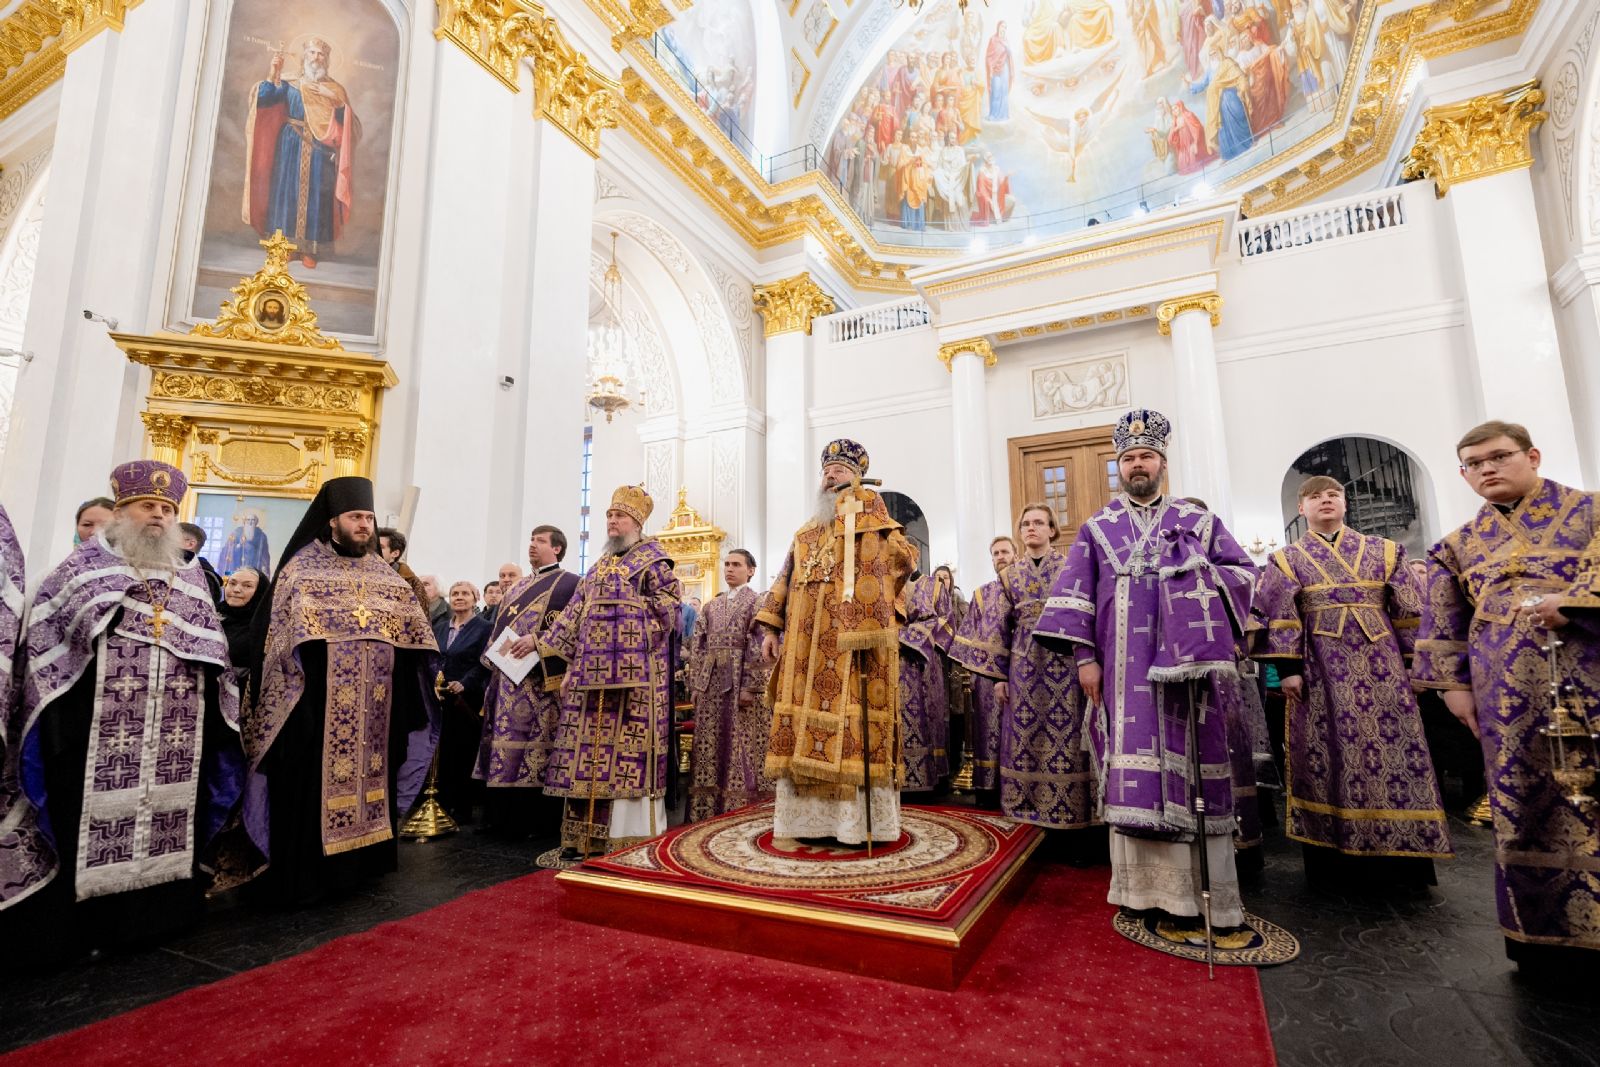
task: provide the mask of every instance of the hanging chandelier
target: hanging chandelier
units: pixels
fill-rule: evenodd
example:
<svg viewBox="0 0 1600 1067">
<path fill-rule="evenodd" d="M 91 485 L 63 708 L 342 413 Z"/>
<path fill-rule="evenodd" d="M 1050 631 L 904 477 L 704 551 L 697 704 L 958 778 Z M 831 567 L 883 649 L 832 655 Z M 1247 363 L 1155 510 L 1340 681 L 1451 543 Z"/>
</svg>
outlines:
<svg viewBox="0 0 1600 1067">
<path fill-rule="evenodd" d="M 591 326 L 589 338 L 589 380 L 586 401 L 589 407 L 604 413 L 608 423 L 612 422 L 616 413 L 627 409 L 633 404 L 629 394 L 637 377 L 631 354 L 631 346 L 621 322 L 620 312 L 622 276 L 616 258 L 617 231 L 611 231 L 611 259 L 603 277 L 602 306 L 598 323 Z"/>
</svg>

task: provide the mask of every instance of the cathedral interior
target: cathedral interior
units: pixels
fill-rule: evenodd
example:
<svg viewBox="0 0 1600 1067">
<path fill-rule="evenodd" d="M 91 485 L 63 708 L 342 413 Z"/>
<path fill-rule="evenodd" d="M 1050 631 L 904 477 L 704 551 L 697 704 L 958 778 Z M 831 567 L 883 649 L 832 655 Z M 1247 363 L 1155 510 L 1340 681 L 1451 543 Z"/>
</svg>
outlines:
<svg viewBox="0 0 1600 1067">
<path fill-rule="evenodd" d="M 204 531 L 197 556 L 223 577 L 246 567 L 264 581 L 330 481 L 370 479 L 375 526 L 402 532 L 414 574 L 480 589 L 543 523 L 565 530 L 563 568 L 581 576 L 606 555 L 613 488 L 637 486 L 652 505 L 637 525 L 667 549 L 684 604 L 724 594 L 726 553 L 744 548 L 765 591 L 813 512 L 818 450 L 855 440 L 923 575 L 942 565 L 965 597 L 997 577 L 990 547 L 1039 502 L 1059 520 L 1059 550 L 1126 491 L 1116 427 L 1126 412 L 1164 412 L 1164 492 L 1201 501 L 1258 569 L 1311 533 L 1297 491 L 1314 475 L 1342 484 L 1347 525 L 1420 559 L 1482 506 L 1456 441 L 1486 419 L 1525 426 L 1553 483 L 1600 484 L 1600 0 L 0 0 L 0 497 L 26 567 L 27 598 L 77 546 L 76 524 L 118 463 L 146 459 L 181 472 L 187 488 L 173 516 Z M 1440 706 L 1422 713 L 1454 850 L 1433 884 L 1395 892 L 1308 883 L 1279 788 L 1261 788 L 1262 844 L 1239 874 L 1246 909 L 1298 939 L 1298 956 L 1273 966 L 1222 968 L 1238 999 L 1199 1002 L 1177 1035 L 1116 1037 L 1119 993 L 1033 1005 L 1004 986 L 1024 909 L 1089 873 L 1105 921 L 1104 868 L 1045 838 L 961 987 L 971 1023 L 897 1039 L 896 1011 L 940 1013 L 869 970 L 824 987 L 791 952 L 745 962 L 746 990 L 699 983 L 678 941 L 607 928 L 596 949 L 667 982 L 660 1016 L 577 1005 L 508 1016 L 501 1044 L 473 1045 L 472 1058 L 567 1062 L 591 1041 L 639 1061 L 836 1062 L 846 1044 L 801 1045 L 799 1029 L 752 1027 L 743 1045 L 701 1017 L 709 997 L 757 1013 L 759 986 L 877 1008 L 883 1031 L 863 1062 L 905 1062 L 926 1045 L 1003 1062 L 1224 1062 L 1234 1032 L 1250 1063 L 1313 1064 L 1600 1064 L 1593 980 L 1538 984 L 1505 958 L 1496 909 L 1497 831 L 1478 745 Z M 226 1027 L 231 984 L 520 883 L 551 913 L 501 918 L 501 941 L 536 941 L 556 918 L 537 858 L 567 843 L 548 818 L 531 838 L 507 840 L 472 829 L 399 845 L 399 867 L 330 902 L 284 911 L 214 892 L 197 926 L 153 945 L 6 968 L 0 1047 L 21 1062 L 149 1062 L 155 1033 L 172 998 L 206 993 L 207 1026 Z M 415 1030 L 448 1030 L 456 988 L 416 973 L 388 1005 Z M 1570 845 L 1596 898 L 1568 913 L 1588 949 L 1600 949 L 1599 843 Z M 355 1062 L 453 1061 L 425 1041 L 408 1052 L 400 1023 Z M 982 809 L 984 793 L 949 782 L 907 803 Z M 1176 1002 L 1207 983 L 1193 963 L 1158 981 Z M 5 708 L 4 760 L 16 763 L 27 718 Z M 1074 1054 L 1063 1012 L 1106 1031 Z M 259 1048 L 268 1063 L 312 1054 L 288 1038 Z M 1078 943 L 1063 934 L 1049 949 L 1069 965 Z"/>
</svg>

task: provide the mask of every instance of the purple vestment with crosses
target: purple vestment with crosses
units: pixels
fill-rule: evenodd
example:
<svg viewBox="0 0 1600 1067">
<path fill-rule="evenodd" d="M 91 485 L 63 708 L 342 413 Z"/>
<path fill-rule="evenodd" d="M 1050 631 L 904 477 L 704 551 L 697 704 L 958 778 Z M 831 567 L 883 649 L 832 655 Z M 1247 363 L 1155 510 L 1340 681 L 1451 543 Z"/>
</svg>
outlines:
<svg viewBox="0 0 1600 1067">
<path fill-rule="evenodd" d="M 551 663 L 538 664 L 519 682 L 515 682 L 484 657 L 482 661 L 493 670 L 484 698 L 484 726 L 474 777 L 484 780 L 490 787 L 542 788 L 560 716 L 559 673 L 551 674 Z M 496 612 L 488 646 L 492 650 L 507 632 L 520 637 L 543 637 L 557 614 L 569 602 L 581 579 L 574 573 L 559 567 L 520 578 L 507 592 Z"/>
<path fill-rule="evenodd" d="M 905 587 L 905 620 L 900 629 L 899 695 L 902 736 L 902 758 L 905 775 L 903 788 L 912 791 L 931 791 L 950 773 L 948 752 L 950 713 L 945 661 L 953 634 L 951 619 L 953 608 L 950 584 L 932 576 L 922 576 Z"/>
<path fill-rule="evenodd" d="M 1280 673 L 1299 668 L 1304 678 L 1304 700 L 1289 702 L 1285 745 L 1287 770 L 1286 832 L 1293 839 L 1355 855 L 1443 858 L 1452 854 L 1446 819 L 1406 660 L 1412 649 L 1421 608 L 1417 586 L 1407 566 L 1404 549 L 1395 542 L 1341 527 L 1331 542 L 1312 530 L 1271 557 L 1256 592 L 1254 611 L 1260 622 L 1254 653 L 1257 659 L 1278 661 Z"/>
<path fill-rule="evenodd" d="M 1518 607 L 1530 597 L 1572 594 L 1582 558 L 1600 531 L 1600 496 L 1545 480 L 1506 515 L 1486 502 L 1470 522 L 1444 536 L 1430 551 L 1412 678 L 1421 687 L 1472 692 L 1483 749 L 1496 844 L 1496 894 L 1500 926 L 1508 940 L 1600 950 L 1600 806 L 1569 802 L 1556 779 L 1552 752 L 1539 730 L 1548 724 L 1551 705 L 1546 637 Z M 1588 731 L 1600 730 L 1600 641 L 1589 618 L 1562 627 L 1557 662 L 1567 706 Z M 1568 745 L 1571 769 L 1596 771 L 1593 747 L 1582 742 Z"/>
<path fill-rule="evenodd" d="M 1006 679 L 979 672 L 966 661 L 969 656 L 983 654 L 985 650 L 994 655 L 1007 646 L 992 638 L 995 623 L 989 613 L 996 598 L 1004 594 L 998 578 L 976 589 L 952 644 L 952 658 L 969 669 L 972 685 L 972 762 L 974 788 L 982 790 L 995 789 L 999 783 L 999 759 L 1002 710 L 995 701 L 995 683 Z"/>
<path fill-rule="evenodd" d="M 670 636 L 677 624 L 681 587 L 665 549 L 655 538 L 646 538 L 619 555 L 606 554 L 588 570 L 567 606 L 551 623 L 544 650 L 568 661 L 561 718 L 546 776 L 546 793 L 565 797 L 604 800 L 663 796 L 666 788 L 668 743 L 672 709 L 671 692 Z"/>
<path fill-rule="evenodd" d="M 761 632 L 753 624 L 763 598 L 746 584 L 733 591 L 721 593 L 705 604 L 696 624 L 689 654 L 690 689 L 695 703 L 691 780 L 688 792 L 688 821 L 705 820 L 771 797 L 776 785 L 763 773 L 771 714 L 762 701 L 768 672 L 760 661 Z"/>
<path fill-rule="evenodd" d="M 1034 626 L 1044 611 L 1048 594 L 1067 564 L 1067 556 L 1052 548 L 1036 560 L 1024 554 L 999 577 L 996 594 L 975 598 L 957 636 L 952 656 L 973 672 L 975 681 L 982 678 L 1007 682 L 1009 701 L 993 711 L 999 721 L 998 754 L 1001 809 L 1009 817 L 1056 829 L 1078 829 L 1096 822 L 1093 763 L 1085 747 L 1083 699 L 1071 653 L 1046 647 L 1032 640 Z"/>
<path fill-rule="evenodd" d="M 22 697 L 11 737 L 20 740 L 21 785 L 58 853 L 73 857 L 77 899 L 144 888 L 192 877 L 198 852 L 216 832 L 239 796 L 243 768 L 237 740 L 238 693 L 224 673 L 228 665 L 227 641 L 198 563 L 146 578 L 135 571 L 101 534 L 83 543 L 43 581 L 32 602 L 26 634 Z M 92 669 L 94 681 L 82 810 L 76 840 L 64 841 L 50 824 L 40 726 L 65 695 Z M 217 694 L 228 737 L 203 737 L 208 690 Z M 202 768 L 202 744 L 213 754 Z"/>
<path fill-rule="evenodd" d="M 1213 514 L 1185 501 L 1163 498 L 1142 508 L 1121 495 L 1083 524 L 1032 636 L 1049 648 L 1100 662 L 1103 672 L 1103 705 L 1090 724 L 1105 822 L 1121 830 L 1149 836 L 1186 835 L 1194 833 L 1188 718 L 1196 713 L 1208 834 L 1232 834 L 1234 825 L 1225 702 L 1232 691 L 1213 684 L 1212 675 L 1236 674 L 1234 650 L 1247 616 L 1256 567 Z"/>
<path fill-rule="evenodd" d="M 20 722 L 16 716 L 19 692 L 15 683 L 23 666 L 21 642 L 22 621 L 25 609 L 25 573 L 23 555 L 6 511 L 0 506 L 0 829 L 0 908 L 19 900 L 45 885 L 55 872 L 55 855 L 19 782 Z"/>
</svg>

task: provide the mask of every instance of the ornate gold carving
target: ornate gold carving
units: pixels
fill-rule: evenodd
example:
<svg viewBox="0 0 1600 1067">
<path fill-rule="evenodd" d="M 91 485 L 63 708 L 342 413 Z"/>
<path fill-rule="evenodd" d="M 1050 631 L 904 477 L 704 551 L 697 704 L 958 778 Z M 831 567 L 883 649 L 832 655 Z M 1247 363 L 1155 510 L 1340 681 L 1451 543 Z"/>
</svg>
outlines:
<svg viewBox="0 0 1600 1067">
<path fill-rule="evenodd" d="M 1163 336 L 1171 336 L 1171 322 L 1179 315 L 1193 311 L 1205 311 L 1210 317 L 1211 327 L 1220 326 L 1223 298 L 1215 292 L 1197 294 L 1166 301 L 1159 305 L 1156 314 L 1159 334 Z"/>
<path fill-rule="evenodd" d="M 337 339 L 324 336 L 317 325 L 317 315 L 309 306 L 306 289 L 287 272 L 288 256 L 297 249 L 279 230 L 271 238 L 258 243 L 268 252 L 265 266 L 253 276 L 243 280 L 231 290 L 235 298 L 223 302 L 217 322 L 196 324 L 191 331 L 192 335 L 325 349 L 343 350 Z"/>
<path fill-rule="evenodd" d="M 885 261 L 882 257 L 899 252 L 938 256 L 955 254 L 955 250 L 898 249 L 876 242 L 835 187 L 815 172 L 772 185 L 744 158 L 646 49 L 636 44 L 627 49 L 633 63 L 652 70 L 672 102 L 664 99 L 631 68 L 624 70 L 621 81 L 625 105 L 620 108 L 621 124 L 755 249 L 766 249 L 810 236 L 818 239 L 830 264 L 856 289 L 893 293 L 913 291 L 905 277 L 906 263 Z"/>
<path fill-rule="evenodd" d="M 239 486 L 266 488 L 282 488 L 303 481 L 307 483 L 303 488 L 314 494 L 320 480 L 316 475 L 322 464 L 322 460 L 313 460 L 300 467 L 282 474 L 257 475 L 229 470 L 204 452 L 197 452 L 194 457 L 195 475 L 194 481 L 201 483 L 219 481 Z"/>
<path fill-rule="evenodd" d="M 353 475 L 359 472 L 362 460 L 370 443 L 368 428 L 364 424 L 355 428 L 331 430 L 328 435 L 328 441 L 334 456 L 334 477 Z"/>
<path fill-rule="evenodd" d="M 808 272 L 803 272 L 793 277 L 756 287 L 754 296 L 755 306 L 764 315 L 766 336 L 771 337 L 779 334 L 800 331 L 810 335 L 813 317 L 832 313 L 835 309 L 834 301 L 812 280 Z"/>
<path fill-rule="evenodd" d="M 619 52 L 632 41 L 648 38 L 671 22 L 674 14 L 659 0 L 590 0 L 589 7 L 613 30 L 612 47 Z"/>
<path fill-rule="evenodd" d="M 436 39 L 453 42 L 514 92 L 520 91 L 518 80 L 518 63 L 533 54 L 537 25 L 545 19 L 543 10 L 511 0 L 437 0 L 438 22 L 435 32 Z"/>
<path fill-rule="evenodd" d="M 145 410 L 141 415 L 151 447 L 151 458 L 177 466 L 181 465 L 183 452 L 192 428 L 192 423 L 183 416 Z"/>
<path fill-rule="evenodd" d="M 537 113 L 565 132 L 592 156 L 598 157 L 601 130 L 618 126 L 617 108 L 620 95 L 616 84 L 600 72 L 590 67 L 586 56 L 570 46 L 553 18 L 546 17 L 538 37 L 534 58 L 534 79 Z"/>
<path fill-rule="evenodd" d="M 60 47 L 66 54 L 108 27 L 119 32 L 123 29 L 126 13 L 139 5 L 142 0 L 50 0 L 50 4 L 62 20 Z"/>
<path fill-rule="evenodd" d="M 983 361 L 985 368 L 993 367 L 997 364 L 998 358 L 988 338 L 978 337 L 948 343 L 941 345 L 938 352 L 938 357 L 948 371 L 953 372 L 953 360 L 957 355 L 970 354 L 980 357 Z M 1042 332 L 1043 327 L 1026 327 L 1022 332 L 1028 336 L 1029 331 Z"/>
<path fill-rule="evenodd" d="M 726 536 L 725 531 L 703 519 L 698 511 L 687 503 L 687 487 L 680 487 L 676 507 L 670 515 L 666 526 L 656 536 L 673 560 L 675 572 L 684 586 L 684 600 L 696 595 L 707 601 L 719 591 L 721 546 Z"/>
<path fill-rule="evenodd" d="M 1539 109 L 1546 97 L 1534 80 L 1504 91 L 1485 94 L 1459 103 L 1430 108 L 1425 113 L 1423 126 L 1403 166 L 1403 176 L 1410 180 L 1433 178 L 1437 197 L 1444 198 L 1450 187 L 1471 180 L 1532 166 L 1531 134 L 1549 116 Z"/>
<path fill-rule="evenodd" d="M 1488 0 L 1429 0 L 1383 18 L 1362 79 L 1348 78 L 1336 112 L 1341 115 L 1353 103 L 1344 137 L 1309 160 L 1318 167 L 1314 176 L 1295 168 L 1245 192 L 1240 209 L 1250 216 L 1299 207 L 1386 160 L 1406 113 L 1406 94 L 1418 68 L 1430 61 L 1522 34 L 1532 22 L 1542 0 L 1511 0 L 1501 9 L 1487 14 Z M 1230 185 L 1254 179 L 1276 165 L 1271 161 L 1255 168 Z M 1295 154 L 1321 135 L 1321 130 L 1274 158 Z M 1376 3 L 1367 5 L 1367 19 L 1380 7 Z"/>
<path fill-rule="evenodd" d="M 536 114 L 568 134 L 591 155 L 598 156 L 600 131 L 617 126 L 617 84 L 590 65 L 586 56 L 570 45 L 553 16 L 541 5 L 530 0 L 437 0 L 439 23 L 435 31 L 436 39 L 452 41 L 515 93 L 519 91 L 519 66 L 526 59 L 533 63 Z M 643 9 L 639 17 L 645 21 L 652 5 L 632 0 Z"/>
</svg>

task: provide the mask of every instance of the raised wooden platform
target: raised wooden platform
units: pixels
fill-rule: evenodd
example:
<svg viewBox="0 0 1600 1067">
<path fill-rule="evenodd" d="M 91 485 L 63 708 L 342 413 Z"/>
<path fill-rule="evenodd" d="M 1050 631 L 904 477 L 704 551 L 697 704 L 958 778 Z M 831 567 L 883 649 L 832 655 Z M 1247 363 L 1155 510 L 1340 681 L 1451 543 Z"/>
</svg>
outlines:
<svg viewBox="0 0 1600 1067">
<path fill-rule="evenodd" d="M 847 850 L 789 846 L 771 839 L 771 806 L 761 806 L 685 827 L 557 875 L 563 917 L 699 944 L 940 989 L 955 989 L 1025 889 L 1033 871 L 1028 859 L 1044 837 L 1039 829 L 966 809 L 904 808 L 901 839 L 876 850 L 873 858 Z"/>
</svg>

